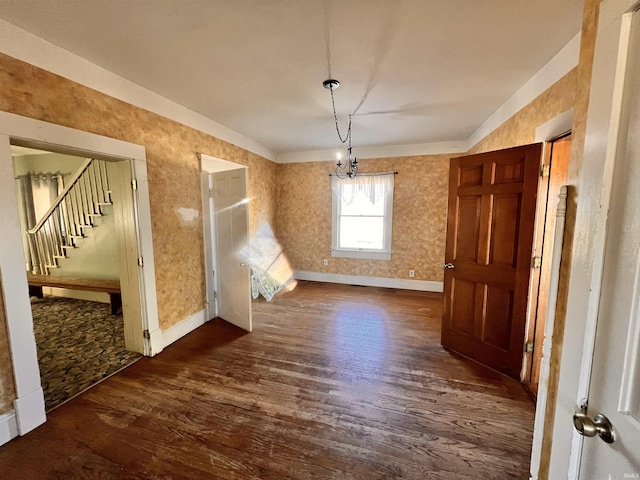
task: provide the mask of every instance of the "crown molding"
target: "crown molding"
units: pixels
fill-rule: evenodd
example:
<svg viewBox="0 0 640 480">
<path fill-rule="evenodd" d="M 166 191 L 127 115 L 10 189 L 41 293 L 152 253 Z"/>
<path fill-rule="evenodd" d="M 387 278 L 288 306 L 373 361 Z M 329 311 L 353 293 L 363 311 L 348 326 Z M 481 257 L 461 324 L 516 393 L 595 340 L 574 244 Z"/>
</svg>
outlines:
<svg viewBox="0 0 640 480">
<path fill-rule="evenodd" d="M 578 65 L 580 48 L 581 33 L 578 33 L 548 62 L 528 81 L 489 117 L 478 128 L 466 141 L 469 150 L 479 142 L 558 81 Z"/>
<path fill-rule="evenodd" d="M 404 145 L 371 146 L 367 147 L 354 147 L 353 152 L 357 158 L 366 159 L 403 157 L 429 155 L 447 153 L 463 153 L 467 151 L 467 146 L 466 141 L 454 141 L 452 142 L 439 142 L 418 144 Z M 287 163 L 296 163 L 326 161 L 336 162 L 336 157 L 337 149 L 324 150 L 293 152 L 279 153 L 276 159 L 276 163 L 282 164 Z"/>
<path fill-rule="evenodd" d="M 31 64 L 141 108 L 145 109 L 226 141 L 277 163 L 292 163 L 326 161 L 335 161 L 336 149 L 309 151 L 285 152 L 278 153 L 259 143 L 204 116 L 90 62 L 45 40 L 0 19 L 0 52 Z M 353 147 L 358 158 L 380 158 L 414 156 L 455 153 L 464 153 L 509 119 L 570 71 L 578 64 L 581 34 L 578 33 L 548 62 L 528 81 L 489 117 L 467 138 L 453 141 L 403 145 L 369 146 Z"/>
<path fill-rule="evenodd" d="M 0 19 L 0 52 L 88 87 L 120 100 L 160 115 L 230 143 L 273 161 L 276 157 L 276 152 L 241 134 L 200 114 L 92 63 L 87 60 L 7 22 Z"/>
</svg>

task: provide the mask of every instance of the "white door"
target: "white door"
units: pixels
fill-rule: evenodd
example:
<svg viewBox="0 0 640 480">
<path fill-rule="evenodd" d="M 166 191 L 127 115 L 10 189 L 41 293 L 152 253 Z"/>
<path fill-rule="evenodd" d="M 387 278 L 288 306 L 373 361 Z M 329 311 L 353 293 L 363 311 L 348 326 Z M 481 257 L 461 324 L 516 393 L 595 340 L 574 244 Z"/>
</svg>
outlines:
<svg viewBox="0 0 640 480">
<path fill-rule="evenodd" d="M 248 236 L 247 168 L 238 169 L 212 173 L 212 188 L 211 195 L 214 210 L 216 265 L 218 316 L 223 319 L 247 331 L 252 331 L 251 299 L 250 270 L 241 252 L 247 248 Z"/>
<path fill-rule="evenodd" d="M 613 92 L 613 112 L 607 149 L 607 156 L 613 164 L 613 172 L 600 295 L 586 416 L 579 414 L 573 419 L 577 429 L 590 429 L 595 436 L 583 439 L 579 475 L 579 479 L 640 479 L 640 13 L 621 13 L 626 9 L 622 7 L 614 20 L 601 17 L 609 26 L 603 25 L 598 39 L 614 36 L 620 53 L 617 60 L 616 86 Z M 604 415 L 613 427 L 613 443 L 605 442 L 607 423 L 596 415 Z M 592 96 L 603 94 L 592 90 Z M 622 1 L 610 2 L 624 6 Z M 616 113 L 616 102 L 620 109 Z"/>
<path fill-rule="evenodd" d="M 215 263 L 216 259 L 215 224 L 215 210 L 212 196 L 213 188 L 213 178 L 209 171 L 203 171 L 201 174 L 201 181 L 203 205 L 202 207 L 203 215 L 204 254 L 205 260 L 205 277 L 206 297 L 207 301 L 206 305 L 207 321 L 214 319 L 218 316 L 218 303 L 216 289 L 216 273 L 217 267 Z"/>
</svg>

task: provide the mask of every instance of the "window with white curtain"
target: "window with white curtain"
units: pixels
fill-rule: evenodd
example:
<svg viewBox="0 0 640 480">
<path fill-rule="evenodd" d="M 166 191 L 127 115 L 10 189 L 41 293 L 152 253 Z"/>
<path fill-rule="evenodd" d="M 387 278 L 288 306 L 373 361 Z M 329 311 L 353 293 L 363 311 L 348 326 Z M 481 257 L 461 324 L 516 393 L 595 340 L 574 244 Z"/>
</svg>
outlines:
<svg viewBox="0 0 640 480">
<path fill-rule="evenodd" d="M 340 257 L 391 260 L 391 248 L 394 180 L 394 173 L 388 174 L 360 174 L 353 178 L 341 179 L 336 176 L 332 176 L 332 257 Z"/>
</svg>

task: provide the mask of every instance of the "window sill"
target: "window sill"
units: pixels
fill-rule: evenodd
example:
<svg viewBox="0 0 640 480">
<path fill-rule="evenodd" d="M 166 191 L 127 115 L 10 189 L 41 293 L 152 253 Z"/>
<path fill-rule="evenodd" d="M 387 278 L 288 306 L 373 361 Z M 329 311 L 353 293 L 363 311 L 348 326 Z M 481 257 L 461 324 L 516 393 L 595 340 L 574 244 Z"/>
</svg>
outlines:
<svg viewBox="0 0 640 480">
<path fill-rule="evenodd" d="M 391 252 L 374 251 L 366 250 L 357 250 L 335 249 L 331 248 L 331 257 L 352 258 L 360 259 L 383 260 L 391 260 Z"/>
</svg>

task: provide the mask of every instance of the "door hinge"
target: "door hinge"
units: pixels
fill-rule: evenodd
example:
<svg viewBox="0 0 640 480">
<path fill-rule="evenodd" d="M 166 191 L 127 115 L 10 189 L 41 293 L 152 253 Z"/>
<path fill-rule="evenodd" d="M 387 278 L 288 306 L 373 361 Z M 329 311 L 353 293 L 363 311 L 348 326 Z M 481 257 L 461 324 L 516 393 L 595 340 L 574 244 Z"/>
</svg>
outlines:
<svg viewBox="0 0 640 480">
<path fill-rule="evenodd" d="M 132 184 L 132 188 L 135 192 L 137 189 L 137 179 L 133 179 L 131 183 Z"/>
<path fill-rule="evenodd" d="M 541 268 L 542 262 L 542 258 L 537 256 L 532 258 L 532 267 L 535 268 Z"/>
<path fill-rule="evenodd" d="M 143 258 L 141 257 L 140 256 L 137 260 L 138 266 L 143 267 Z"/>
<path fill-rule="evenodd" d="M 213 298 L 216 299 L 217 299 L 217 291 L 214 291 L 213 294 Z"/>
<path fill-rule="evenodd" d="M 533 352 L 534 348 L 534 343 L 532 342 L 527 342 L 525 345 L 525 353 L 529 353 Z"/>
<path fill-rule="evenodd" d="M 549 177 L 550 175 L 551 164 L 545 164 L 541 166 L 540 172 L 540 176 L 544 178 L 545 177 Z"/>
<path fill-rule="evenodd" d="M 149 330 L 143 330 L 143 337 L 146 339 L 150 339 L 150 334 Z"/>
</svg>

